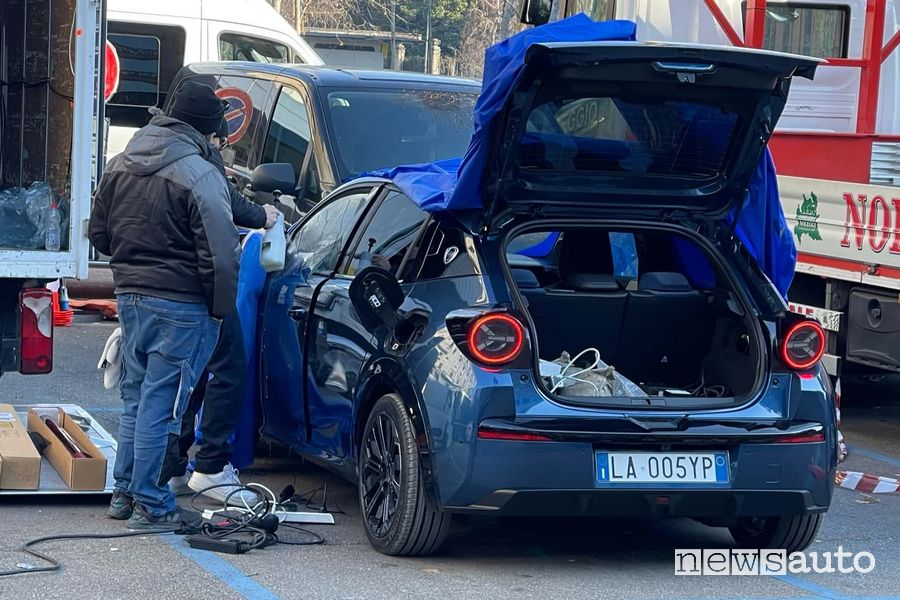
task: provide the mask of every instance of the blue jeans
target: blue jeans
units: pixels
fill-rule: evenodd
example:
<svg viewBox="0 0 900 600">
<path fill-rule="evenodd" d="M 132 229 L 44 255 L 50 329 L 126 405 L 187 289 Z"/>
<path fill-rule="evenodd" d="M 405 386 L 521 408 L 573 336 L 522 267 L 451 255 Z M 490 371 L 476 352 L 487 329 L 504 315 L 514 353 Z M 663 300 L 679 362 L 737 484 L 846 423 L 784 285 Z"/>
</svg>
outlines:
<svg viewBox="0 0 900 600">
<path fill-rule="evenodd" d="M 160 481 L 169 436 L 180 432 L 181 419 L 199 375 L 203 370 L 217 342 L 219 323 L 210 317 L 204 304 L 176 302 L 146 295 L 122 294 L 117 297 L 118 311 L 123 334 L 122 345 L 124 365 L 120 391 L 124 406 L 119 428 L 117 457 L 114 468 L 115 488 L 132 498 L 152 516 L 161 516 L 176 509 L 175 498 L 165 481 Z"/>
</svg>

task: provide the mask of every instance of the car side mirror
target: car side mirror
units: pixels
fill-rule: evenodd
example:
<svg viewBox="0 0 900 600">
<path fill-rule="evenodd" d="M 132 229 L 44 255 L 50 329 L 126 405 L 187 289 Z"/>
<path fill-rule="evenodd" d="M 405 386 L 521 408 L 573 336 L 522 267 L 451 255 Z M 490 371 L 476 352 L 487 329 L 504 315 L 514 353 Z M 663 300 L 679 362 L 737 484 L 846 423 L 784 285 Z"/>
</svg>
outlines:
<svg viewBox="0 0 900 600">
<path fill-rule="evenodd" d="M 523 5 L 520 21 L 524 24 L 531 25 L 542 25 L 548 23 L 550 19 L 552 8 L 552 0 L 524 0 Z"/>
<path fill-rule="evenodd" d="M 354 278 L 349 287 L 348 294 L 350 300 L 360 317 L 362 323 L 370 332 L 384 326 L 388 327 L 388 331 L 393 331 L 399 318 L 396 312 L 404 301 L 405 295 L 396 278 L 387 270 L 380 267 L 370 266 L 360 271 Z"/>
<path fill-rule="evenodd" d="M 250 181 L 253 191 L 268 193 L 275 195 L 279 195 L 284 193 L 293 194 L 296 183 L 296 177 L 294 169 L 292 165 L 288 163 L 268 163 L 257 166 L 252 172 Z"/>
</svg>

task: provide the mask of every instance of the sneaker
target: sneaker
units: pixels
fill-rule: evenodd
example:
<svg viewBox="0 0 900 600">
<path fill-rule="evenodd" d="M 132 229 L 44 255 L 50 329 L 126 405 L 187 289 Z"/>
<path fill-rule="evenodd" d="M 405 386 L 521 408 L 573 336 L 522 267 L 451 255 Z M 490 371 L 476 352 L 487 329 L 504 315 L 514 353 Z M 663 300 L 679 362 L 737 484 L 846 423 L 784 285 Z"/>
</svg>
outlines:
<svg viewBox="0 0 900 600">
<path fill-rule="evenodd" d="M 106 511 L 106 515 L 114 519 L 121 520 L 125 520 L 132 516 L 134 505 L 133 499 L 120 490 L 114 490 L 110 503 Z"/>
<path fill-rule="evenodd" d="M 238 490 L 241 485 L 238 475 L 238 470 L 234 469 L 229 462 L 219 474 L 207 474 L 194 471 L 190 478 L 188 485 L 191 489 L 219 502 L 225 502 L 227 497 L 229 505 L 238 506 L 252 506 L 258 502 L 256 494 L 249 490 Z"/>
<path fill-rule="evenodd" d="M 189 490 L 188 483 L 191 476 L 186 472 L 184 475 L 172 477 L 168 482 L 168 485 L 172 494 L 179 495 Z"/>
<path fill-rule="evenodd" d="M 135 505 L 133 513 L 126 523 L 127 528 L 131 530 L 159 531 L 170 531 L 174 532 L 190 526 L 194 525 L 200 521 L 200 515 L 192 511 L 181 509 L 174 510 L 161 516 L 154 516 L 150 514 L 140 505 Z"/>
</svg>

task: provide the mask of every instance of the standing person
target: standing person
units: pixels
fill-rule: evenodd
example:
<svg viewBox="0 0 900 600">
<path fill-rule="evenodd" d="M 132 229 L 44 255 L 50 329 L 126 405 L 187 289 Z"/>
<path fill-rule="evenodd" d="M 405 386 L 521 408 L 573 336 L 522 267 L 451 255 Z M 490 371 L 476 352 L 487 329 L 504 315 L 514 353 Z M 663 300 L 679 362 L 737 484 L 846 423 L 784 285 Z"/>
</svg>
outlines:
<svg viewBox="0 0 900 600">
<path fill-rule="evenodd" d="M 220 502 L 228 501 L 239 506 L 255 503 L 257 496 L 248 490 L 240 490 L 241 483 L 237 471 L 231 465 L 231 438 L 236 428 L 246 394 L 247 359 L 241 323 L 236 307 L 223 319 L 217 345 L 191 397 L 188 408 L 183 417 L 180 436 L 177 441 L 171 437 L 163 478 L 169 480 L 169 488 L 176 492 L 188 487 Z M 271 205 L 262 206 L 247 200 L 233 184 L 228 183 L 234 225 L 251 229 L 272 228 L 280 211 Z M 220 152 L 227 145 L 227 129 L 223 123 L 222 128 L 212 140 L 213 150 L 212 161 L 225 177 L 225 171 Z M 199 429 L 202 435 L 194 461 L 194 472 L 188 477 L 188 451 L 194 443 L 195 416 L 203 405 Z"/>
<path fill-rule="evenodd" d="M 112 518 L 128 520 L 129 529 L 176 530 L 189 513 L 181 514 L 165 479 L 161 478 L 169 435 L 180 432 L 181 417 L 193 389 L 217 342 L 220 320 L 234 310 L 239 252 L 238 235 L 232 223 L 229 191 L 220 170 L 211 162 L 212 148 L 209 141 L 224 119 L 225 106 L 209 86 L 189 81 L 176 92 L 170 116 L 156 116 L 131 139 L 124 152 L 110 162 L 95 194 L 89 229 L 91 241 L 99 251 L 110 256 L 123 335 L 124 369 L 120 389 L 124 405 L 118 436 L 118 450 L 114 468 L 115 490 L 107 514 Z"/>
</svg>

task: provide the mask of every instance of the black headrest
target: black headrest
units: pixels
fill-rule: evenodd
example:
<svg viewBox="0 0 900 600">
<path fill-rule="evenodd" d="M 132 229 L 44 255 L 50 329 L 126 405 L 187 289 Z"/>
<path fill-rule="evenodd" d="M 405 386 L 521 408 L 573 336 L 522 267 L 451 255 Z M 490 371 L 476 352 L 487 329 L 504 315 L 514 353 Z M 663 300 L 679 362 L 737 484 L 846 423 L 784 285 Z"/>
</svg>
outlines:
<svg viewBox="0 0 900 600">
<path fill-rule="evenodd" d="M 614 292 L 620 289 L 619 285 L 612 275 L 593 273 L 569 273 L 565 275 L 564 281 L 567 288 L 578 291 L 589 292 Z"/>
<path fill-rule="evenodd" d="M 651 272 L 642 274 L 639 280 L 638 289 L 643 290 L 674 292 L 692 291 L 693 289 L 687 279 L 683 274 L 675 272 Z"/>
<path fill-rule="evenodd" d="M 512 268 L 510 270 L 516 284 L 519 289 L 531 289 L 540 288 L 540 285 L 534 273 L 527 269 Z"/>
<path fill-rule="evenodd" d="M 612 251 L 609 236 L 606 232 L 585 230 L 569 230 L 564 233 L 561 245 L 558 265 L 560 274 L 565 278 L 567 274 L 580 273 L 610 274 L 614 272 Z"/>
</svg>

